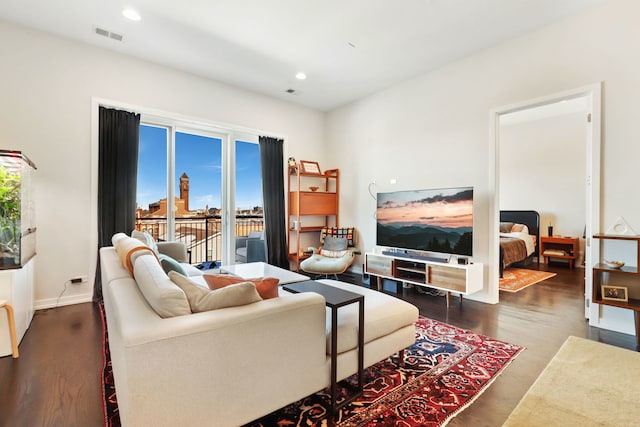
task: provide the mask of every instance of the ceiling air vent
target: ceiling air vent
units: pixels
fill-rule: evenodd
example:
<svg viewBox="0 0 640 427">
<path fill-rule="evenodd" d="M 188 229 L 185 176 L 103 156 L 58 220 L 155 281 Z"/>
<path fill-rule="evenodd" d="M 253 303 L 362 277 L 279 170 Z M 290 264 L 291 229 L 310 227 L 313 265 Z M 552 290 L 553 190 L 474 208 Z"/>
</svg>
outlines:
<svg viewBox="0 0 640 427">
<path fill-rule="evenodd" d="M 110 38 L 117 41 L 122 41 L 123 37 L 121 34 L 115 33 L 99 27 L 95 27 L 95 33 L 98 35 Z"/>
</svg>

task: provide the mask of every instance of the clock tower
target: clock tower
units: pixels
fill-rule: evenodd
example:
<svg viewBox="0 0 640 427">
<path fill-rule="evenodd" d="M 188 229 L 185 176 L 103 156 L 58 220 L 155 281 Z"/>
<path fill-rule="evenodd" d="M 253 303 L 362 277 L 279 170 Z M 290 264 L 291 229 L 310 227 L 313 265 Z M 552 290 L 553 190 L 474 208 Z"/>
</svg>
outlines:
<svg viewBox="0 0 640 427">
<path fill-rule="evenodd" d="M 180 197 L 184 202 L 184 207 L 186 211 L 189 211 L 189 177 L 185 174 L 187 173 L 183 173 L 180 178 Z"/>
</svg>

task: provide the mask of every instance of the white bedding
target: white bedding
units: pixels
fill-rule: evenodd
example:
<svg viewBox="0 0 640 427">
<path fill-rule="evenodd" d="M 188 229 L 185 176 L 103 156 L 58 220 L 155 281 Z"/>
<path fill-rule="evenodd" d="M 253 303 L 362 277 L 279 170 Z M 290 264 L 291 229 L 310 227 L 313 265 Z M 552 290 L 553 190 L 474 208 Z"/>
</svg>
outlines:
<svg viewBox="0 0 640 427">
<path fill-rule="evenodd" d="M 535 249 L 535 243 L 533 238 L 530 234 L 523 232 L 510 232 L 508 233 L 499 233 L 501 237 L 506 237 L 517 238 L 524 241 L 526 248 L 527 252 L 527 256 L 531 255 Z"/>
</svg>

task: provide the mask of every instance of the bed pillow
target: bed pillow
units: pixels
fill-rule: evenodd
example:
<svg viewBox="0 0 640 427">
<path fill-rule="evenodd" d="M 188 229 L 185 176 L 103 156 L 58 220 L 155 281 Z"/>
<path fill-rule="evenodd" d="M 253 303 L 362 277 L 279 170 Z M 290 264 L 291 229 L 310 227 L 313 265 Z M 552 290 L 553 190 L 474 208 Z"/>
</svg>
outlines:
<svg viewBox="0 0 640 427">
<path fill-rule="evenodd" d="M 529 231 L 527 225 L 521 224 L 517 224 L 517 223 L 512 226 L 511 232 L 519 232 L 529 234 Z"/>
<path fill-rule="evenodd" d="M 255 283 L 249 282 L 242 282 L 234 284 L 215 290 L 206 289 L 177 272 L 173 271 L 169 273 L 169 278 L 179 287 L 183 290 L 186 295 L 192 312 L 195 313 L 209 311 L 224 308 L 245 305 L 257 302 L 262 300 L 256 289 Z"/>
<path fill-rule="evenodd" d="M 514 223 L 510 222 L 500 222 L 500 232 L 503 233 L 508 233 L 512 231 L 512 226 L 513 228 Z"/>
</svg>

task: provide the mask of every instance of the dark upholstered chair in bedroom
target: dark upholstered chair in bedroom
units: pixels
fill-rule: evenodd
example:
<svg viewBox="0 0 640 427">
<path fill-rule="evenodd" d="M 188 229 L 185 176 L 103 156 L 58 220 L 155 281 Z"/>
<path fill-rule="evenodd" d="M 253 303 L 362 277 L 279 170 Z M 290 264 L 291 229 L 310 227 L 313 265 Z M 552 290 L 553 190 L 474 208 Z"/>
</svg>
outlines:
<svg viewBox="0 0 640 427">
<path fill-rule="evenodd" d="M 314 253 L 301 263 L 300 267 L 304 272 L 319 276 L 329 277 L 330 275 L 337 279 L 339 274 L 344 273 L 354 262 L 356 250 L 354 240 L 354 228 L 325 227 L 321 232 L 320 239 L 321 244 L 319 248 L 308 248 Z"/>
</svg>

